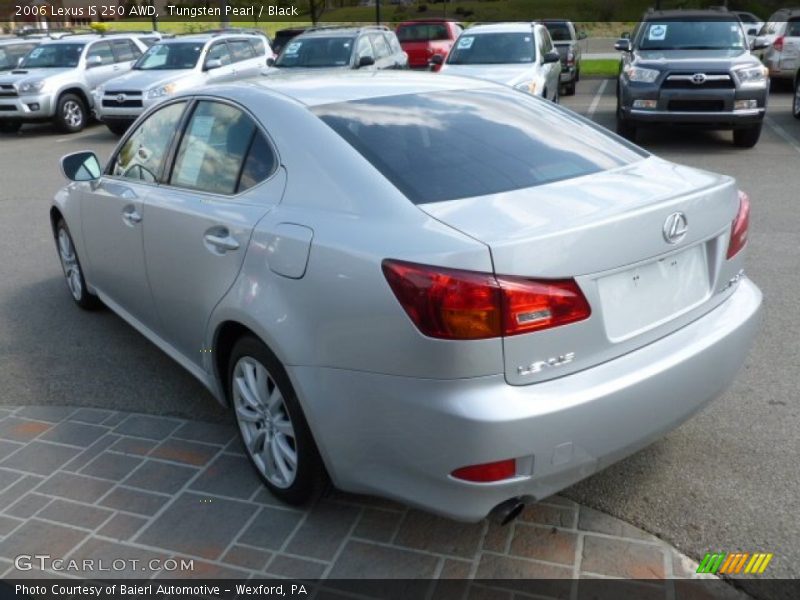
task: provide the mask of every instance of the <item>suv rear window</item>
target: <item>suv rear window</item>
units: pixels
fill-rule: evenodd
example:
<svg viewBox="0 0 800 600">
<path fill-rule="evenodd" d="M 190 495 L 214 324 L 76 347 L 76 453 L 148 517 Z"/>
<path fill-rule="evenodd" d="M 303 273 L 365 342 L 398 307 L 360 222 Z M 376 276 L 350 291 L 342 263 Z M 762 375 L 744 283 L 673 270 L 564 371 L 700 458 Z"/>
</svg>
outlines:
<svg viewBox="0 0 800 600">
<path fill-rule="evenodd" d="M 415 42 L 439 40 L 446 40 L 450 39 L 449 31 L 445 24 L 430 23 L 424 24 L 403 25 L 399 27 L 396 32 L 397 36 L 401 42 Z"/>
<path fill-rule="evenodd" d="M 349 143 L 415 204 L 420 204 L 493 194 L 530 187 L 619 167 L 641 159 L 646 154 L 601 132 L 600 128 L 522 92 L 511 90 L 492 89 L 384 97 L 319 106 L 312 109 L 315 114 Z"/>
</svg>

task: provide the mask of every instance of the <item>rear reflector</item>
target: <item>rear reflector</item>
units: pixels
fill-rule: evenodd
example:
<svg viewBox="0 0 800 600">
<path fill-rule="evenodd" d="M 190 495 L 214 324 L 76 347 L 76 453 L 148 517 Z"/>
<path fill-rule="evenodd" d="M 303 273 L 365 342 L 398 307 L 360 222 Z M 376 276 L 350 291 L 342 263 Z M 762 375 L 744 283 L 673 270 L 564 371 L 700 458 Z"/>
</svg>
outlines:
<svg viewBox="0 0 800 600">
<path fill-rule="evenodd" d="M 745 192 L 739 191 L 739 209 L 737 215 L 732 224 L 729 245 L 727 252 L 727 259 L 730 259 L 743 249 L 747 242 L 749 226 L 750 205 L 750 201 L 748 196 Z"/>
<path fill-rule="evenodd" d="M 455 470 L 450 474 L 455 478 L 460 479 L 465 481 L 487 483 L 485 482 L 494 482 L 512 478 L 516 475 L 516 464 L 514 458 L 496 462 L 463 467 Z"/>
<path fill-rule="evenodd" d="M 586 319 L 592 314 L 588 303 L 574 280 L 533 280 L 517 277 L 496 277 L 492 274 L 435 267 L 386 259 L 382 265 L 385 276 L 396 297 L 410 318 L 423 334 L 434 338 L 470 340 L 516 335 L 554 327 Z"/>
</svg>

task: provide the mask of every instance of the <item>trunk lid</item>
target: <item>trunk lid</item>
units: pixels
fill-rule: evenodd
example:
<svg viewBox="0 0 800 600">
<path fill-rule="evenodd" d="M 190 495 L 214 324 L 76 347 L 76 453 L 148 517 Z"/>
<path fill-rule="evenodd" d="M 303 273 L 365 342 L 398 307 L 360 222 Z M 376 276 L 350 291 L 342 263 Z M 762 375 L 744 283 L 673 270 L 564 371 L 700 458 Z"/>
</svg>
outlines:
<svg viewBox="0 0 800 600">
<path fill-rule="evenodd" d="M 592 315 L 583 321 L 532 333 L 504 338 L 505 372 L 509 384 L 523 385 L 557 377 L 604 362 L 669 334 L 716 306 L 726 297 L 727 283 L 737 273 L 738 260 L 724 260 L 731 225 L 740 204 L 734 179 L 650 158 L 617 169 L 522 190 L 488 196 L 420 205 L 426 213 L 489 246 L 496 274 L 539 279 L 576 279 L 591 307 Z M 684 213 L 688 226 L 684 237 L 676 244 L 667 243 L 664 231 L 667 220 L 677 212 Z"/>
</svg>

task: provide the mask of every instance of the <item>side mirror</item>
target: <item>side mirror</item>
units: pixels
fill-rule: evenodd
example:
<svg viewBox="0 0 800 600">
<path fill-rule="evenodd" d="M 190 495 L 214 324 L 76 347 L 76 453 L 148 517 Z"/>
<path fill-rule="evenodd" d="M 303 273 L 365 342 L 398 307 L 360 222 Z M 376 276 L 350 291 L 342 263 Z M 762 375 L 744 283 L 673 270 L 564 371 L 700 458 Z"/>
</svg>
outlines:
<svg viewBox="0 0 800 600">
<path fill-rule="evenodd" d="M 94 68 L 103 65 L 102 57 L 95 55 L 88 57 L 86 62 L 87 68 Z"/>
<path fill-rule="evenodd" d="M 360 68 L 374 65 L 375 61 L 374 57 L 370 56 L 361 56 L 357 64 L 357 68 Z"/>
<path fill-rule="evenodd" d="M 269 67 L 273 67 L 274 66 L 276 61 L 274 57 L 268 57 L 266 61 L 266 65 Z"/>
<path fill-rule="evenodd" d="M 586 39 L 587 37 L 587 33 L 584 31 L 579 31 L 577 35 L 577 39 L 582 40 Z"/>
<path fill-rule="evenodd" d="M 762 50 L 767 48 L 770 44 L 766 39 L 762 37 L 758 37 L 753 40 L 751 44 L 751 50 Z"/>
<path fill-rule="evenodd" d="M 210 59 L 206 61 L 204 68 L 205 71 L 208 71 L 220 68 L 223 66 L 221 59 Z"/>
<path fill-rule="evenodd" d="M 101 167 L 98 159 L 94 152 L 88 151 L 83 151 L 64 156 L 61 160 L 61 169 L 64 176 L 69 180 L 79 182 L 97 180 L 101 174 Z"/>
<path fill-rule="evenodd" d="M 435 54 L 430 57 L 428 64 L 430 68 L 434 69 L 443 65 L 445 57 L 440 54 Z"/>
<path fill-rule="evenodd" d="M 551 51 L 546 53 L 543 57 L 543 64 L 547 64 L 560 62 L 560 54 L 556 51 Z"/>
<path fill-rule="evenodd" d="M 756 36 L 758 33 L 758 29 L 756 28 L 751 28 L 747 30 L 747 35 L 752 36 Z"/>
<path fill-rule="evenodd" d="M 620 38 L 614 45 L 615 49 L 622 52 L 631 52 L 632 48 L 632 44 L 630 39 L 624 38 Z"/>
</svg>

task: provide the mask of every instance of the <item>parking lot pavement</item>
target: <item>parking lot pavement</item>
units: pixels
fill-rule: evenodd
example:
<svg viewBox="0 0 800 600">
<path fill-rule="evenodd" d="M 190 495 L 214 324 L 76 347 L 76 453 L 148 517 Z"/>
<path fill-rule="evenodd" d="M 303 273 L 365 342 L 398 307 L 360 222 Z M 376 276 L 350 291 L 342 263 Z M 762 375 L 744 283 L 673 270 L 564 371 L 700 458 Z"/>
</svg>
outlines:
<svg viewBox="0 0 800 600">
<path fill-rule="evenodd" d="M 665 158 L 736 176 L 753 201 L 748 273 L 765 292 L 765 317 L 762 331 L 745 368 L 723 397 L 658 443 L 566 492 L 570 498 L 628 521 L 676 545 L 682 551 L 698 559 L 711 550 L 769 551 L 776 554 L 765 576 L 800 577 L 800 524 L 794 515 L 800 513 L 800 447 L 796 440 L 800 425 L 797 391 L 800 387 L 800 324 L 797 319 L 800 213 L 796 206 L 800 175 L 800 123 L 791 117 L 789 92 L 772 93 L 767 127 L 758 145 L 752 150 L 736 149 L 730 141 L 730 134 L 671 129 L 643 132 L 640 144 Z M 46 218 L 51 195 L 64 183 L 57 169 L 58 158 L 67 152 L 90 148 L 107 158 L 117 140 L 100 125 L 75 136 L 63 136 L 44 126 L 27 126 L 17 135 L 0 139 L 0 251 L 3 257 L 3 275 L 0 279 L 0 406 L 49 405 L 89 406 L 228 423 L 228 414 L 182 369 L 110 312 L 85 313 L 73 306 L 65 289 Z M 611 128 L 614 121 L 614 90 L 612 82 L 589 80 L 580 82 L 577 96 L 563 99 L 563 103 Z M 450 534 L 456 538 L 463 529 L 453 524 Z"/>
<path fill-rule="evenodd" d="M 26 571 L 27 563 L 13 564 L 14 556 L 47 552 L 53 558 L 107 560 L 136 558 L 145 566 L 121 565 L 114 575 L 141 578 L 181 577 L 238 578 L 242 577 L 335 578 L 569 578 L 580 575 L 648 579 L 694 576 L 698 565 L 658 539 L 619 520 L 560 497 L 528 508 L 514 525 L 503 527 L 488 523 L 458 524 L 384 500 L 331 492 L 309 510 L 295 510 L 273 499 L 261 484 L 239 447 L 234 426 L 100 409 L 49 407 L 25 407 L 0 410 L 0 576 L 7 578 L 54 575 L 54 571 Z M 655 582 L 642 588 L 652 598 L 667 598 L 667 586 Z M 194 570 L 175 570 L 170 560 L 194 560 Z"/>
</svg>

